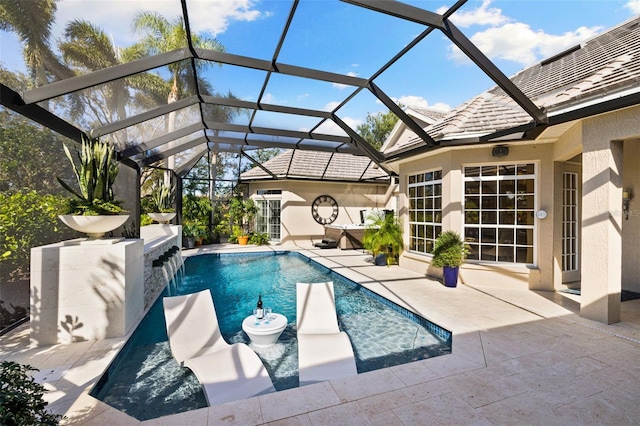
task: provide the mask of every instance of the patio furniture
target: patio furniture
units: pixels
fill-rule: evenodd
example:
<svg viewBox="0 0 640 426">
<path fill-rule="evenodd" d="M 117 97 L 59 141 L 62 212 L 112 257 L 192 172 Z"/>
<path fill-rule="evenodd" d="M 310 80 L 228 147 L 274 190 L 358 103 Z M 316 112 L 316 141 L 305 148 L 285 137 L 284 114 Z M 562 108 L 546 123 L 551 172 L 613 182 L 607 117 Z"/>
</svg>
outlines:
<svg viewBox="0 0 640 426">
<path fill-rule="evenodd" d="M 333 282 L 326 282 L 322 283 L 297 283 L 297 330 L 299 365 L 299 378 L 300 386 L 308 385 L 313 383 L 357 375 L 357 371 L 354 354 L 350 339 L 346 333 L 339 330 L 337 319 Z"/>
<path fill-rule="evenodd" d="M 213 301 L 209 289 L 192 294 L 163 298 L 164 313 L 171 352 L 175 359 L 182 365 L 192 370 L 202 385 L 209 406 L 247 398 L 276 391 L 261 360 L 247 345 L 239 343 L 229 345 L 223 338 L 220 331 Z"/>
<path fill-rule="evenodd" d="M 245 318 L 242 323 L 242 329 L 248 336 L 255 347 L 260 348 L 267 348 L 273 346 L 287 326 L 287 319 L 284 315 L 276 313 L 271 313 L 259 320 L 255 315 L 251 315 Z"/>
<path fill-rule="evenodd" d="M 314 244 L 316 248 L 326 249 L 335 248 L 337 247 L 337 241 L 333 239 L 323 239 L 322 241 Z"/>
</svg>

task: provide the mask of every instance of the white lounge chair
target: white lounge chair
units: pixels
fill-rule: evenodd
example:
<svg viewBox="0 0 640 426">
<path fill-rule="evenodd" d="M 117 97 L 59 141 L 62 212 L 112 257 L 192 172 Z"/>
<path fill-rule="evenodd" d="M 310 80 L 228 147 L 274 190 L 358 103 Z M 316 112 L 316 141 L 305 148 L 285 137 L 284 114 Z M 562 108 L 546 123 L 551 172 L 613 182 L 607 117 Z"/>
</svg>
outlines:
<svg viewBox="0 0 640 426">
<path fill-rule="evenodd" d="M 333 281 L 323 283 L 297 283 L 297 332 L 299 363 L 299 376 L 300 386 L 307 385 L 313 383 L 357 375 L 357 371 L 354 354 L 350 339 L 346 333 L 339 330 L 336 311 Z"/>
<path fill-rule="evenodd" d="M 209 405 L 214 405 L 251 397 L 276 391 L 268 373 L 259 357 L 247 345 L 239 343 L 230 345 L 222 338 L 213 302 L 209 289 L 200 292 L 181 296 L 163 298 L 164 313 L 171 352 L 175 359 L 184 366 L 192 370 L 202 386 Z"/>
</svg>

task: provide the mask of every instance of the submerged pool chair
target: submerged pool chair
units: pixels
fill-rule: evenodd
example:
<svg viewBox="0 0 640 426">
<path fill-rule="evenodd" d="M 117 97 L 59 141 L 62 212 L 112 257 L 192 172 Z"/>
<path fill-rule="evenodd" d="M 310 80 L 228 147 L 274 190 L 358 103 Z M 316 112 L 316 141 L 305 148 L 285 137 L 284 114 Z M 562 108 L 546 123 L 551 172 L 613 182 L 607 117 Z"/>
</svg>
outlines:
<svg viewBox="0 0 640 426">
<path fill-rule="evenodd" d="M 299 376 L 300 386 L 340 378 L 357 375 L 357 371 L 354 354 L 350 339 L 346 333 L 339 331 L 335 302 L 333 281 L 323 283 L 297 283 L 297 332 L 299 363 Z"/>
<path fill-rule="evenodd" d="M 163 298 L 164 313 L 171 352 L 175 359 L 182 365 L 192 370 L 202 386 L 209 406 L 247 398 L 276 391 L 266 369 L 257 354 L 245 344 L 239 343 L 230 345 L 222 338 L 210 290 L 205 290 L 200 292 L 181 296 Z"/>
</svg>

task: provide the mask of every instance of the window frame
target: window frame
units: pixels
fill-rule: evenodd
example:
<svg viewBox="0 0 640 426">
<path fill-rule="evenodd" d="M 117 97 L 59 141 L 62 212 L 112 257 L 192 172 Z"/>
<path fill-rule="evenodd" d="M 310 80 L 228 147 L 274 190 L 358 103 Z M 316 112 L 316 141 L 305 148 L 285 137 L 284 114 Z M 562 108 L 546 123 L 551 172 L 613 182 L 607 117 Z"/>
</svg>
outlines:
<svg viewBox="0 0 640 426">
<path fill-rule="evenodd" d="M 408 252 L 415 253 L 421 255 L 430 255 L 436 238 L 442 231 L 443 207 L 444 173 L 442 168 L 434 168 L 415 173 L 407 174 L 406 180 L 407 186 L 407 205 L 409 234 L 408 239 L 409 245 Z M 430 195 L 427 195 L 426 187 L 432 187 Z M 427 209 L 427 200 L 431 199 L 431 206 Z M 426 220 L 428 216 L 428 210 L 431 215 L 431 220 Z M 415 196 L 412 197 L 412 188 L 415 188 Z M 422 188 L 422 194 L 420 196 L 418 188 Z M 415 205 L 412 205 L 412 199 L 415 199 Z M 420 208 L 419 201 L 423 201 Z M 432 175 L 429 179 L 426 177 Z M 416 180 L 411 182 L 412 178 Z M 415 218 L 413 215 L 415 211 Z"/>
<path fill-rule="evenodd" d="M 467 259 L 468 262 L 512 265 L 535 266 L 538 261 L 538 228 L 535 214 L 538 209 L 539 161 L 524 160 L 504 162 L 463 164 L 461 169 L 462 235 L 472 250 Z M 531 261 L 518 261 L 518 247 L 522 250 L 531 250 Z M 495 259 L 482 258 L 483 247 L 495 247 Z M 467 193 L 467 182 L 479 182 L 479 191 L 477 195 Z M 513 260 L 500 260 L 500 249 L 512 249 Z M 478 209 L 468 209 L 468 203 L 474 201 L 467 198 L 478 199 Z M 470 242 L 470 235 L 477 228 L 478 242 Z M 467 169 L 478 168 L 481 174 L 469 176 Z M 499 170 L 510 167 L 515 168 L 513 173 L 500 174 Z M 533 172 L 519 174 L 519 169 L 533 166 Z M 495 168 L 495 175 L 489 174 L 483 175 L 484 168 L 491 174 L 490 168 Z M 511 236 L 511 242 L 500 242 L 501 234 L 503 238 Z M 527 187 L 524 192 L 519 192 L 519 182 Z M 473 250 L 477 247 L 478 259 L 472 258 Z M 474 212 L 478 217 L 471 223 L 469 219 Z M 531 244 L 518 242 L 519 238 L 529 240 Z M 503 190 L 513 186 L 513 194 Z M 508 208 L 510 202 L 514 203 L 514 208 Z M 529 189 L 525 181 L 531 181 Z M 530 223 L 519 223 L 521 219 Z M 492 186 L 495 181 L 495 193 Z M 484 194 L 485 186 L 488 192 Z"/>
</svg>

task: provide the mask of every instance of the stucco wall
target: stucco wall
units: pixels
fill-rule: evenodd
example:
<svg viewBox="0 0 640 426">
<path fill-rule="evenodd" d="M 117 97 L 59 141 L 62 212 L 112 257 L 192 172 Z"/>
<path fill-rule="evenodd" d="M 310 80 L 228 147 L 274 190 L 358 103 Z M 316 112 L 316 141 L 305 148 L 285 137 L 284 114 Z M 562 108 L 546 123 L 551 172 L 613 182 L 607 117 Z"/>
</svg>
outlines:
<svg viewBox="0 0 640 426">
<path fill-rule="evenodd" d="M 281 243 L 300 241 L 318 241 L 324 234 L 324 227 L 316 222 L 311 215 L 311 205 L 317 196 L 324 195 L 329 195 L 337 201 L 338 207 L 338 216 L 334 224 L 347 224 L 360 223 L 360 210 L 368 208 L 386 208 L 395 209 L 395 200 L 393 192 L 395 185 L 390 189 L 389 185 L 320 182 L 306 181 L 277 181 L 273 182 L 253 182 L 249 184 L 249 191 L 253 200 L 266 199 L 281 199 Z M 282 195 L 257 195 L 257 191 L 265 189 L 282 190 Z"/>
<path fill-rule="evenodd" d="M 536 264 L 531 266 L 503 263 L 493 263 L 474 261 L 469 261 L 460 269 L 460 282 L 472 282 L 480 280 L 497 284 L 520 285 L 533 289 L 553 289 L 553 267 L 555 260 L 553 255 L 554 209 L 554 157 L 553 143 L 524 144 L 509 146 L 509 156 L 498 158 L 492 156 L 492 146 L 481 146 L 474 148 L 456 149 L 417 159 L 400 165 L 400 183 L 401 201 L 405 207 L 400 209 L 405 229 L 405 243 L 408 243 L 409 228 L 406 210 L 407 175 L 441 168 L 443 172 L 443 229 L 452 229 L 463 234 L 462 206 L 463 198 L 463 181 L 462 170 L 464 166 L 478 164 L 505 164 L 521 162 L 535 162 L 537 169 L 537 181 L 538 189 L 536 210 L 544 209 L 548 215 L 544 220 L 535 219 L 537 244 L 538 249 L 535 256 Z M 430 267 L 431 256 L 427 254 L 404 252 L 399 265 L 429 275 L 440 276 L 441 270 Z"/>
<path fill-rule="evenodd" d="M 622 289 L 640 293 L 640 244 L 638 243 L 640 236 L 640 140 L 626 141 L 623 146 L 623 187 L 630 190 L 633 197 L 630 201 L 628 219 L 625 219 L 622 224 L 622 251 L 623 255 L 622 278 Z"/>
</svg>

